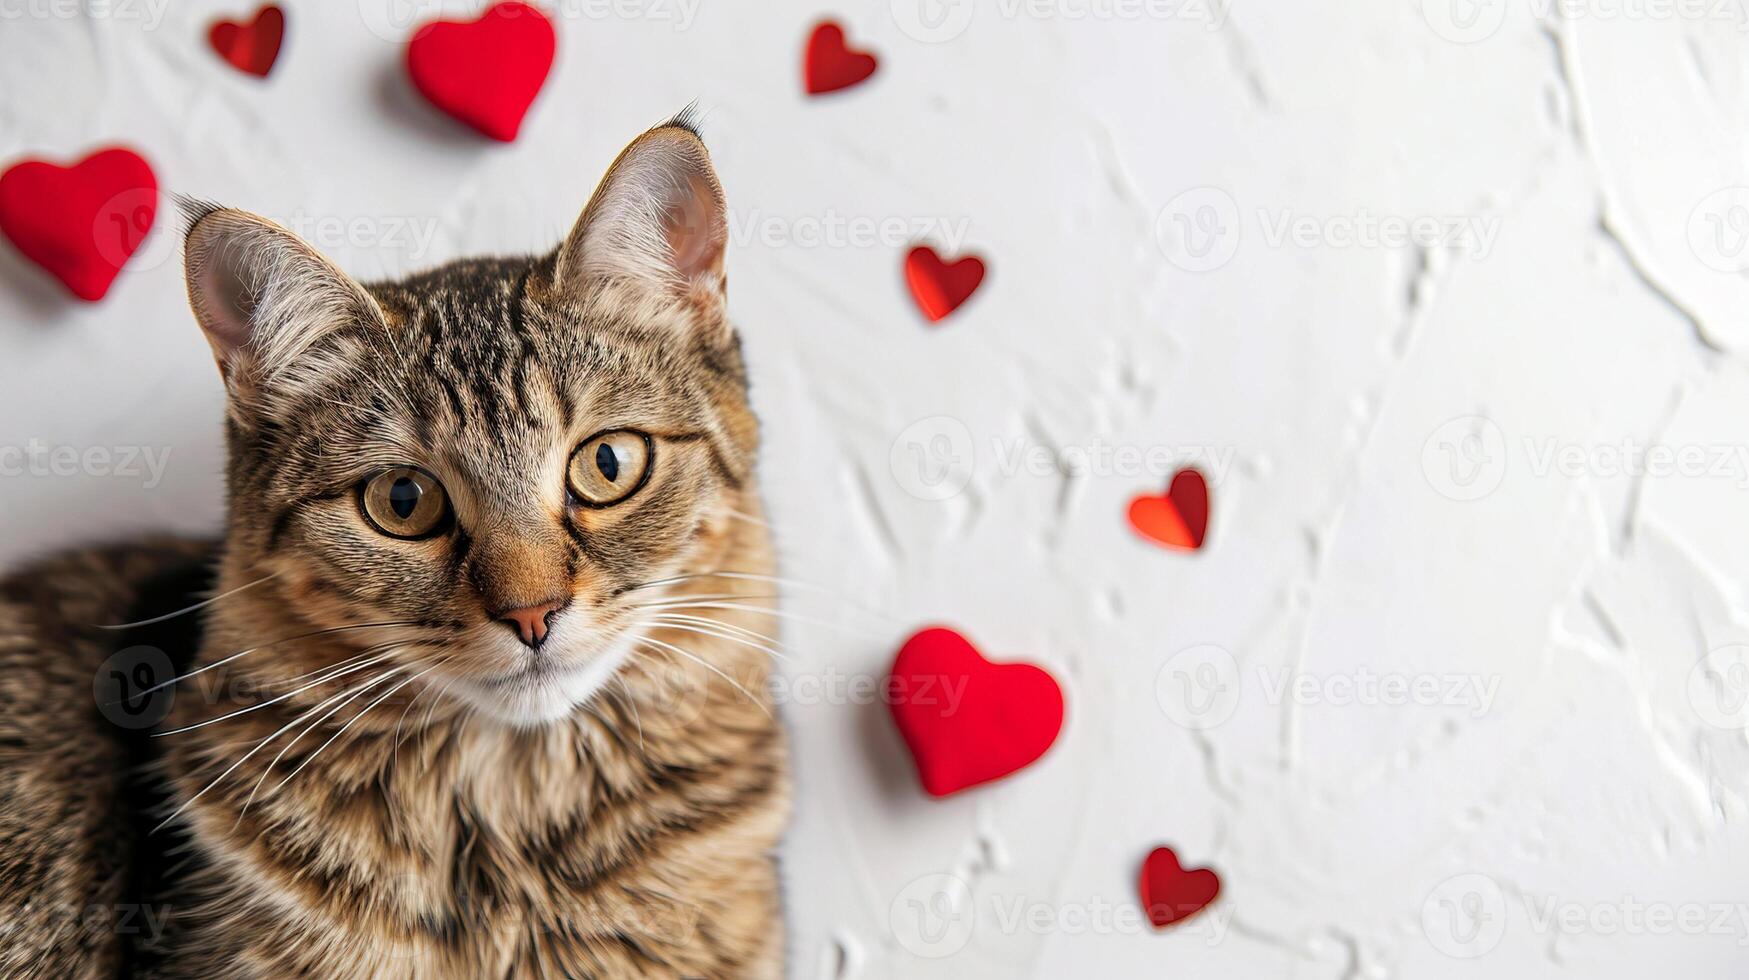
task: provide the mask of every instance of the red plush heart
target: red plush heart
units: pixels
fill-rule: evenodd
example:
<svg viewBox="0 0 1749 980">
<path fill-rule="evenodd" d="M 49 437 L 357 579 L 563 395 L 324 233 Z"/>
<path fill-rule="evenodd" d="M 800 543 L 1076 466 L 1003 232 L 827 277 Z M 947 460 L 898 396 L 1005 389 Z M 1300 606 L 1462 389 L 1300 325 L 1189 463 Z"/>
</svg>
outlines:
<svg viewBox="0 0 1749 980">
<path fill-rule="evenodd" d="M 943 261 L 930 246 L 917 246 L 909 252 L 905 261 L 905 278 L 915 301 L 930 322 L 938 322 L 954 311 L 976 291 L 985 276 L 985 265 L 978 257 L 968 256 L 950 264 Z"/>
<path fill-rule="evenodd" d="M 536 7 L 520 2 L 502 2 L 489 7 L 475 22 L 437 21 L 418 29 L 407 47 L 407 66 L 415 87 L 435 106 L 486 135 L 505 142 L 513 141 L 529 108 L 548 76 L 556 49 L 556 33 L 550 18 Z"/>
<path fill-rule="evenodd" d="M 1210 869 L 1184 870 L 1176 855 L 1170 848 L 1162 846 L 1151 852 L 1142 865 L 1139 882 L 1139 894 L 1144 909 L 1152 925 L 1158 930 L 1192 916 L 1214 901 L 1221 888 L 1219 876 Z"/>
<path fill-rule="evenodd" d="M 25 160 L 0 173 L 0 230 L 23 254 L 62 281 L 75 296 L 91 302 L 102 298 L 123 266 L 145 238 L 154 223 L 158 197 L 156 177 L 145 160 L 129 149 L 111 148 L 96 152 L 69 168 L 40 160 Z"/>
<path fill-rule="evenodd" d="M 1202 474 L 1194 469 L 1183 469 L 1175 475 L 1164 497 L 1139 496 L 1131 502 L 1128 515 L 1132 527 L 1142 536 L 1169 547 L 1191 550 L 1200 549 L 1204 541 L 1210 512 L 1208 487 Z"/>
<path fill-rule="evenodd" d="M 247 25 L 222 19 L 214 23 L 209 32 L 209 41 L 214 50 L 229 63 L 243 72 L 262 77 L 267 76 L 275 62 L 281 46 L 285 23 L 283 11 L 279 6 L 270 4 L 261 8 Z"/>
<path fill-rule="evenodd" d="M 838 24 L 828 21 L 818 25 L 809 38 L 804 59 L 804 81 L 807 92 L 811 95 L 822 94 L 854 86 L 871 76 L 877 67 L 877 58 L 872 54 L 851 49 L 846 45 L 844 31 Z"/>
<path fill-rule="evenodd" d="M 1061 728 L 1065 703 L 1057 681 L 1040 667 L 1025 663 L 994 664 L 984 659 L 968 640 L 949 628 L 935 627 L 916 633 L 901 647 L 892 666 L 888 690 L 893 718 L 914 759 L 924 790 L 938 798 L 1011 774 L 1039 759 L 1053 744 Z"/>
</svg>

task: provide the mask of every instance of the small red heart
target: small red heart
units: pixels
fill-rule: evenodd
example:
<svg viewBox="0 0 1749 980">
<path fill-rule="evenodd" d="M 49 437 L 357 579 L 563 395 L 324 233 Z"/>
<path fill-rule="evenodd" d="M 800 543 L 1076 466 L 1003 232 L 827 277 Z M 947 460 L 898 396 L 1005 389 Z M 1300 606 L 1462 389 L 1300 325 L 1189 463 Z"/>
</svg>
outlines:
<svg viewBox="0 0 1749 980">
<path fill-rule="evenodd" d="M 1213 902 L 1219 894 L 1221 886 L 1219 876 L 1211 869 L 1184 870 L 1176 855 L 1170 848 L 1162 846 L 1152 851 L 1143 862 L 1139 880 L 1139 895 L 1145 911 L 1154 928 L 1161 929 L 1192 916 Z"/>
<path fill-rule="evenodd" d="M 817 25 L 807 43 L 804 60 L 804 86 L 811 96 L 844 89 L 860 83 L 872 75 L 879 64 L 873 54 L 851 49 L 847 46 L 843 29 L 836 23 L 829 21 Z"/>
<path fill-rule="evenodd" d="M 505 142 L 513 141 L 528 110 L 549 75 L 556 49 L 556 32 L 550 19 L 540 9 L 521 2 L 501 2 L 489 7 L 476 21 L 436 21 L 419 28 L 407 47 L 407 67 L 416 88 L 439 109 L 490 137 Z"/>
<path fill-rule="evenodd" d="M 1142 536 L 1169 547 L 1198 551 L 1203 545 L 1209 517 L 1210 505 L 1207 483 L 1202 474 L 1194 469 L 1182 469 L 1174 476 L 1164 497 L 1140 496 L 1131 501 L 1128 513 L 1130 524 Z"/>
<path fill-rule="evenodd" d="M 908 254 L 905 261 L 905 278 L 915 301 L 930 322 L 938 322 L 956 310 L 978 289 L 985 275 L 985 265 L 979 258 L 969 255 L 950 264 L 943 261 L 930 246 L 916 246 Z"/>
<path fill-rule="evenodd" d="M 23 160 L 0 174 L 0 230 L 25 256 L 61 280 L 74 295 L 86 301 L 99 301 L 150 230 L 155 219 L 158 196 L 156 178 L 149 164 L 137 154 L 121 147 L 96 152 L 68 168 L 42 160 Z"/>
<path fill-rule="evenodd" d="M 923 788 L 933 796 L 941 797 L 1012 774 L 1041 758 L 1054 742 L 1063 723 L 1064 701 L 1059 683 L 1043 669 L 1029 663 L 990 663 L 963 636 L 946 627 L 924 629 L 907 640 L 896 656 L 888 682 L 891 710 L 896 726 L 912 754 Z"/>
<path fill-rule="evenodd" d="M 240 71 L 261 77 L 266 77 L 276 61 L 283 38 L 285 22 L 283 10 L 278 6 L 270 4 L 262 7 L 247 25 L 223 19 L 215 22 L 209 30 L 209 43 L 218 54 Z"/>
</svg>

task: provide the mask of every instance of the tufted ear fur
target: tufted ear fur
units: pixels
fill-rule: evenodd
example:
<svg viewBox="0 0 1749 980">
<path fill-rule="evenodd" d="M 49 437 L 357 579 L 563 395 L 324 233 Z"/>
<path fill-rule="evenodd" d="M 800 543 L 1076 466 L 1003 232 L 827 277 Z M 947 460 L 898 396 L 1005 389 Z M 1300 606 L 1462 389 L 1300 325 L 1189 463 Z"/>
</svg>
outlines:
<svg viewBox="0 0 1749 980">
<path fill-rule="evenodd" d="M 294 385 L 320 375 L 325 363 L 311 352 L 329 333 L 362 322 L 381 324 L 384 314 L 365 289 L 291 232 L 267 220 L 243 211 L 183 200 L 188 225 L 184 245 L 187 286 L 191 307 L 209 342 L 234 401 L 246 402 L 276 382 Z"/>
<path fill-rule="evenodd" d="M 689 301 L 712 313 L 721 313 L 725 293 L 724 256 L 727 239 L 727 220 L 723 193 L 706 149 L 687 113 L 638 137 L 618 156 L 557 255 L 556 278 L 561 291 L 577 292 L 602 281 L 628 282 L 659 295 Z"/>
</svg>

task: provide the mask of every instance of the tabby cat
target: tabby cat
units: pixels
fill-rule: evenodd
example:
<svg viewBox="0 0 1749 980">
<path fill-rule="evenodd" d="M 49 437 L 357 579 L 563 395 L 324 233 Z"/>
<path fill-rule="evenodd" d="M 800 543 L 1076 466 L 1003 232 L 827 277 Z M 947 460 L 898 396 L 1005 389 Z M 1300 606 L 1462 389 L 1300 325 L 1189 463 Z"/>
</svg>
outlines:
<svg viewBox="0 0 1749 980">
<path fill-rule="evenodd" d="M 207 978 L 771 977 L 781 975 L 785 948 L 774 853 L 788 810 L 786 745 L 768 691 L 773 562 L 754 474 L 758 435 L 738 339 L 726 317 L 724 195 L 695 126 L 684 116 L 641 135 L 617 158 L 565 242 L 544 257 L 460 261 L 395 283 L 359 284 L 281 227 L 240 211 L 185 201 L 187 288 L 227 388 L 228 526 L 222 543 L 153 540 L 48 559 L 0 583 L 0 976 Z M 169 705 L 148 729 L 123 716 L 147 703 Z M 138 672 L 157 657 L 173 673 L 148 686 Z"/>
</svg>

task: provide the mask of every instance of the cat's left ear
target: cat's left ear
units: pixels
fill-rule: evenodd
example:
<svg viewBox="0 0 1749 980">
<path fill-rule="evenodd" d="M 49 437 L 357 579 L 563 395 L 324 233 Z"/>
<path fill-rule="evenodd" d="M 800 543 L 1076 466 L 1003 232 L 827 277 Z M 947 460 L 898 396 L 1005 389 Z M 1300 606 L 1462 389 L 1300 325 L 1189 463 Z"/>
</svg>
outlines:
<svg viewBox="0 0 1749 980">
<path fill-rule="evenodd" d="M 295 365 L 325 337 L 351 325 L 382 322 L 382 311 L 364 288 L 288 230 L 247 212 L 183 199 L 187 228 L 185 239 L 186 277 L 190 303 L 227 381 L 266 382 Z"/>
<path fill-rule="evenodd" d="M 615 161 L 559 252 L 555 276 L 561 291 L 578 291 L 605 280 L 627 282 L 694 303 L 711 313 L 720 313 L 725 293 L 724 254 L 728 235 L 724 195 L 706 148 L 686 114 L 644 134 L 627 147 Z"/>
</svg>

